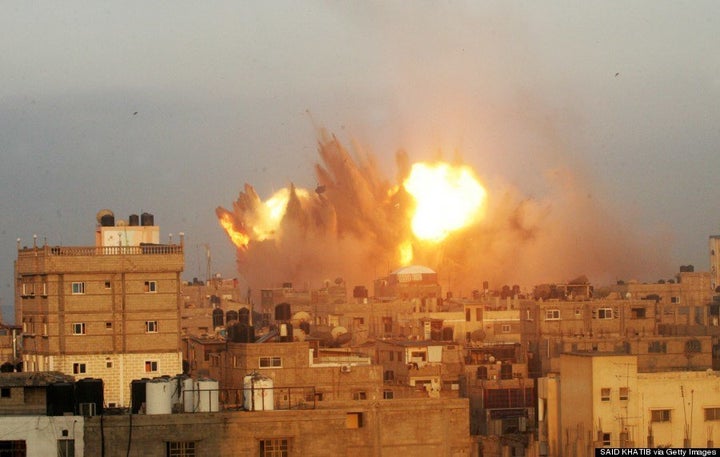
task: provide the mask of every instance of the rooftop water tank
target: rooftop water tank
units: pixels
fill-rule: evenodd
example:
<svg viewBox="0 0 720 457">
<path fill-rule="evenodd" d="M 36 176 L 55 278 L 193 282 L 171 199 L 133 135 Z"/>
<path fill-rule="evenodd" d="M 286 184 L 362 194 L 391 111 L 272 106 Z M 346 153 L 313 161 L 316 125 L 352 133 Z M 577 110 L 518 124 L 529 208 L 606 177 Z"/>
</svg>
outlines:
<svg viewBox="0 0 720 457">
<path fill-rule="evenodd" d="M 146 385 L 150 380 L 147 378 L 143 378 L 143 379 L 131 381 L 131 414 L 138 414 L 141 410 L 146 401 Z"/>
<path fill-rule="evenodd" d="M 75 384 L 68 382 L 57 382 L 48 385 L 46 393 L 46 400 L 47 416 L 61 416 L 67 414 L 73 414 L 75 409 Z"/>
<path fill-rule="evenodd" d="M 154 226 L 154 217 L 151 213 L 143 212 L 140 217 L 141 225 L 144 226 Z"/>
<path fill-rule="evenodd" d="M 89 416 L 102 415 L 104 402 L 104 385 L 102 379 L 85 378 L 75 382 L 75 400 L 77 407 L 76 409 L 80 415 Z"/>
<path fill-rule="evenodd" d="M 197 397 L 197 406 L 196 411 L 201 412 L 215 412 L 219 411 L 219 385 L 218 381 L 210 379 L 198 379 L 195 383 L 195 393 Z"/>
<path fill-rule="evenodd" d="M 172 414 L 172 400 L 174 388 L 173 383 L 167 378 L 156 378 L 147 382 L 146 387 L 146 414 L 150 415 L 163 414 Z"/>
<path fill-rule="evenodd" d="M 195 387 L 195 383 L 193 379 L 188 377 L 183 380 L 182 394 L 183 411 L 187 413 L 195 412 L 197 408 L 196 403 Z"/>
<path fill-rule="evenodd" d="M 243 378 L 243 405 L 244 409 L 249 411 L 274 410 L 274 401 L 273 380 L 256 372 L 253 372 Z"/>
</svg>

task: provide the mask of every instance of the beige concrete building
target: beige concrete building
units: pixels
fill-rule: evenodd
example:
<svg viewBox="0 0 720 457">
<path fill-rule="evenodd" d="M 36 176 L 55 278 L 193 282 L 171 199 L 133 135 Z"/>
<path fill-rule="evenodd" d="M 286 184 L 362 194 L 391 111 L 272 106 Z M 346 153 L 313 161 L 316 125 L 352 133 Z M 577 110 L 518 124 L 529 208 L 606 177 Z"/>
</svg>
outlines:
<svg viewBox="0 0 720 457">
<path fill-rule="evenodd" d="M 131 225 L 139 222 L 138 217 L 130 217 L 130 225 L 115 222 L 110 212 L 100 212 L 96 232 L 96 245 L 80 247 L 37 245 L 19 248 L 15 268 L 15 287 L 16 321 L 23 326 L 23 361 L 26 371 L 58 371 L 78 377 L 101 378 L 105 385 L 105 400 L 108 406 L 126 406 L 130 403 L 129 386 L 133 379 L 182 373 L 182 358 L 180 346 L 181 273 L 184 267 L 182 233 L 179 244 L 159 244 L 159 227 L 154 225 L 152 215 L 143 214 L 142 225 Z"/>
<path fill-rule="evenodd" d="M 713 371 L 672 371 L 644 373 L 638 371 L 637 357 L 632 355 L 592 354 L 562 354 L 559 373 L 552 373 L 538 382 L 538 417 L 541 455 L 554 456 L 592 456 L 596 447 L 711 447 L 720 440 L 720 373 Z"/>
<path fill-rule="evenodd" d="M 258 456 L 265 457 L 288 456 L 328 456 L 368 457 L 393 456 L 420 457 L 432 456 L 445 457 L 469 457 L 477 454 L 468 429 L 467 399 L 383 400 L 371 400 L 367 399 L 327 403 L 321 407 L 307 410 L 239 411 L 162 415 L 134 415 L 131 422 L 127 416 L 110 416 L 85 418 L 85 455 L 113 457 L 137 456 L 160 457 L 171 455 L 196 456 Z"/>
</svg>

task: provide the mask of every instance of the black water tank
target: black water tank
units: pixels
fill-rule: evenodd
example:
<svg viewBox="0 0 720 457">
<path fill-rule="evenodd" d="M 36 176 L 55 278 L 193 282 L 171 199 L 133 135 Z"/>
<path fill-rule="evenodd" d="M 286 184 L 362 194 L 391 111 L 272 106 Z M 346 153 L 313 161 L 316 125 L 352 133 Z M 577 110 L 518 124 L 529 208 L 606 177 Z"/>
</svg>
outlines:
<svg viewBox="0 0 720 457">
<path fill-rule="evenodd" d="M 101 216 L 100 224 L 104 227 L 112 227 L 115 225 L 115 221 L 114 216 L 113 214 L 105 214 Z"/>
<path fill-rule="evenodd" d="M 80 414 L 99 415 L 103 414 L 104 396 L 104 387 L 102 379 L 85 378 L 75 382 L 75 401 L 77 406 L 76 410 Z M 85 404 L 92 404 L 95 406 L 90 409 L 86 406 L 81 406 Z"/>
<path fill-rule="evenodd" d="M 148 377 L 138 380 L 133 380 L 131 383 L 131 414 L 138 414 L 143 405 L 146 401 L 146 385 L 149 381 Z"/>
<path fill-rule="evenodd" d="M 149 213 L 145 212 L 141 214 L 141 225 L 144 226 L 154 226 L 154 216 Z"/>
<path fill-rule="evenodd" d="M 355 286 L 353 290 L 353 298 L 368 298 L 368 291 L 366 287 L 364 286 Z"/>
<path fill-rule="evenodd" d="M 139 226 L 140 224 L 140 219 L 138 215 L 136 214 L 131 214 L 129 217 L 129 226 Z"/>
<path fill-rule="evenodd" d="M 288 303 L 281 303 L 275 306 L 275 321 L 289 321 L 291 318 L 291 305 Z"/>
<path fill-rule="evenodd" d="M 238 312 L 233 310 L 228 310 L 226 313 L 226 322 L 229 326 L 230 321 L 238 321 Z"/>
<path fill-rule="evenodd" d="M 249 320 L 249 316 L 250 312 L 247 308 L 240 308 L 238 311 L 238 319 L 239 323 L 243 324 L 248 325 L 250 324 Z"/>
<path fill-rule="evenodd" d="M 74 414 L 75 408 L 75 384 L 68 382 L 61 382 L 57 383 L 53 383 L 48 385 L 46 392 L 46 396 L 47 416 L 61 416 L 66 414 L 64 413 Z"/>
<path fill-rule="evenodd" d="M 236 323 L 228 328 L 228 338 L 231 342 L 238 343 L 250 343 L 254 342 L 255 338 L 254 333 L 254 327 L 239 323 Z"/>
<path fill-rule="evenodd" d="M 217 309 L 213 309 L 212 314 L 213 328 L 223 326 L 224 322 L 224 314 L 222 310 L 223 309 L 215 308 Z"/>
</svg>

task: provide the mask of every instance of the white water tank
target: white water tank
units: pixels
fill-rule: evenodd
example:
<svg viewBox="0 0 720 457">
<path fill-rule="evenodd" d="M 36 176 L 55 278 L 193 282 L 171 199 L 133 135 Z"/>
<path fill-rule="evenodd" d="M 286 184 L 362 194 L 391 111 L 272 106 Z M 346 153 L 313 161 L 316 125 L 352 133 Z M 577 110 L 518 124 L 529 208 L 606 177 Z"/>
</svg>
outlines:
<svg viewBox="0 0 720 457">
<path fill-rule="evenodd" d="M 195 382 L 196 407 L 196 411 L 201 412 L 215 412 L 219 411 L 219 385 L 218 381 L 210 379 L 200 379 Z"/>
<path fill-rule="evenodd" d="M 156 378 L 146 382 L 146 414 L 150 415 L 159 414 L 172 414 L 172 401 L 174 386 L 172 382 L 167 378 Z"/>
<path fill-rule="evenodd" d="M 196 411 L 196 398 L 194 388 L 194 381 L 191 377 L 187 377 L 182 381 L 181 401 L 183 405 L 183 411 L 187 413 L 194 412 Z"/>
<path fill-rule="evenodd" d="M 243 384 L 244 389 L 243 396 L 243 405 L 244 409 L 250 411 L 274 410 L 273 380 L 258 373 L 252 373 L 245 376 Z"/>
</svg>

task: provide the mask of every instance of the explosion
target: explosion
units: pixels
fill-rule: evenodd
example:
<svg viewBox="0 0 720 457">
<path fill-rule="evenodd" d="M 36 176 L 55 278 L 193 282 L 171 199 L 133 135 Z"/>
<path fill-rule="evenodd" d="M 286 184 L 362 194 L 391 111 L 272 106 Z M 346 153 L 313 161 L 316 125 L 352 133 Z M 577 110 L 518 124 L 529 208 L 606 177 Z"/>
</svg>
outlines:
<svg viewBox="0 0 720 457">
<path fill-rule="evenodd" d="M 611 222 L 596 201 L 587 199 L 588 191 L 561 170 L 553 170 L 551 177 L 557 181 L 560 192 L 545 203 L 524 197 L 511 188 L 489 192 L 468 165 L 441 162 L 411 164 L 403 151 L 396 153 L 398 172 L 397 184 L 390 184 L 380 173 L 372 156 L 355 147 L 354 158 L 337 139 L 322 132 L 318 144 L 320 162 L 314 166 L 318 186 L 313 190 L 297 188 L 292 184 L 263 201 L 248 183 L 230 210 L 220 207 L 216 209 L 218 220 L 236 247 L 238 270 L 251 288 L 275 287 L 284 282 L 309 285 L 341 276 L 349 285 L 368 284 L 400 267 L 413 263 L 425 265 L 439 272 L 446 290 L 464 289 L 466 294 L 485 279 L 496 285 L 512 283 L 522 278 L 526 281 L 544 281 L 577 276 L 581 272 L 622 274 L 617 258 L 634 259 L 632 265 L 641 265 L 649 260 L 637 248 L 615 232 L 604 230 Z"/>
<path fill-rule="evenodd" d="M 453 167 L 445 163 L 440 163 L 433 166 L 425 163 L 417 163 L 412 166 L 411 174 L 403 183 L 404 188 L 415 198 L 416 206 L 412 219 L 412 231 L 418 239 L 439 242 L 443 241 L 450 233 L 471 223 L 481 208 L 485 197 L 486 191 L 473 175 L 472 169 L 465 166 Z"/>
</svg>

